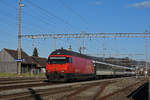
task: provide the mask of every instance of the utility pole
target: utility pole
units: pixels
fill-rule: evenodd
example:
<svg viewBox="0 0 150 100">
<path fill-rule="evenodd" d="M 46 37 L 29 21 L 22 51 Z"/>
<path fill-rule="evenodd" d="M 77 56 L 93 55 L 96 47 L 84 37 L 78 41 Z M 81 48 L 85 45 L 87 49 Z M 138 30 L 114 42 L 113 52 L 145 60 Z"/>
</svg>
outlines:
<svg viewBox="0 0 150 100">
<path fill-rule="evenodd" d="M 19 24 L 18 37 L 18 75 L 22 74 L 21 73 L 21 61 L 20 61 L 22 57 L 21 56 L 21 7 L 24 5 L 21 4 L 21 0 L 19 0 Z"/>
<path fill-rule="evenodd" d="M 147 78 L 148 74 L 148 31 L 146 29 L 145 33 L 146 32 L 145 45 L 145 56 L 146 60 L 145 58 L 145 65 L 146 63 L 145 68 L 145 75 Z"/>
<path fill-rule="evenodd" d="M 35 47 L 34 44 L 34 38 L 32 38 L 32 50 L 33 52 Z"/>
<path fill-rule="evenodd" d="M 105 43 L 105 38 L 103 38 L 102 47 L 103 45 L 103 56 L 105 59 L 105 49 L 106 51 L 105 47 L 105 45 L 104 41 Z"/>
<path fill-rule="evenodd" d="M 81 48 L 82 54 L 85 54 L 86 47 L 85 46 L 85 40 L 83 38 L 83 46 Z"/>
<path fill-rule="evenodd" d="M 56 50 L 56 38 L 52 38 L 54 39 L 54 50 Z"/>
<path fill-rule="evenodd" d="M 85 42 L 83 38 L 83 43 L 82 52 L 84 55 L 85 51 Z"/>
<path fill-rule="evenodd" d="M 81 53 L 81 49 L 80 42 L 80 38 L 78 38 L 78 47 L 79 45 L 78 49 L 79 53 Z"/>
</svg>

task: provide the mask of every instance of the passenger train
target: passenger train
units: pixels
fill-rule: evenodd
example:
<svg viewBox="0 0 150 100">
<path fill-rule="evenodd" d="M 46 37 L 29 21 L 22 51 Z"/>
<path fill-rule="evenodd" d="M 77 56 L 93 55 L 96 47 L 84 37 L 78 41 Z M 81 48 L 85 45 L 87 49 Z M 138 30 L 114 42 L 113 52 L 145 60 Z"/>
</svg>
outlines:
<svg viewBox="0 0 150 100">
<path fill-rule="evenodd" d="M 59 49 L 54 51 L 49 55 L 48 60 L 46 66 L 46 75 L 48 80 L 51 81 L 65 81 L 80 80 L 95 79 L 103 76 L 107 77 L 112 76 L 110 77 L 123 76 L 130 76 L 135 75 L 135 69 L 133 68 L 122 66 L 112 64 L 104 62 L 103 62 L 97 57 L 88 56 L 86 55 L 71 51 L 70 51 L 63 49 Z"/>
</svg>

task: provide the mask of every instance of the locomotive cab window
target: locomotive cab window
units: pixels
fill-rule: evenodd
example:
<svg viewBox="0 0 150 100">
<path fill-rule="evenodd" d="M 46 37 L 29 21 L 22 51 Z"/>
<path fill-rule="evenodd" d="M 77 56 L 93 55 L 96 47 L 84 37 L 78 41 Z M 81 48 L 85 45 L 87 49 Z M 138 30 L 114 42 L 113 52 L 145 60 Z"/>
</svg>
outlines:
<svg viewBox="0 0 150 100">
<path fill-rule="evenodd" d="M 48 60 L 48 64 L 59 64 L 72 63 L 72 58 L 68 57 L 49 57 Z"/>
<path fill-rule="evenodd" d="M 126 71 L 131 72 L 131 69 L 126 69 Z"/>
</svg>

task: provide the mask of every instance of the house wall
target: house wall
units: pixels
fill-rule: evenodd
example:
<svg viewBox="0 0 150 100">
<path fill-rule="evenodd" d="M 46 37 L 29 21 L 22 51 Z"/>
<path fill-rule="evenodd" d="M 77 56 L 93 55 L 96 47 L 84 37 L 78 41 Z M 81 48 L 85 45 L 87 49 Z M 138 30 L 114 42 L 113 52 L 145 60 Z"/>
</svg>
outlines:
<svg viewBox="0 0 150 100">
<path fill-rule="evenodd" d="M 32 64 L 22 64 L 21 71 L 23 73 L 29 73 L 34 74 L 38 74 L 38 69 L 37 69 L 35 64 L 31 65 Z"/>
<path fill-rule="evenodd" d="M 3 62 L 14 62 L 14 58 L 8 53 L 3 49 L 0 53 L 0 61 Z"/>
<path fill-rule="evenodd" d="M 0 62 L 0 72 L 3 73 L 17 73 L 17 63 L 11 62 Z"/>
<path fill-rule="evenodd" d="M 4 72 L 13 73 L 17 73 L 17 63 L 13 60 L 15 59 L 11 57 L 10 54 L 9 54 L 4 50 L 3 49 L 0 53 L 0 72 Z"/>
<path fill-rule="evenodd" d="M 41 68 L 41 73 L 46 73 L 46 68 Z"/>
<path fill-rule="evenodd" d="M 2 72 L 9 73 L 17 73 L 17 62 L 14 61 L 15 57 L 14 59 L 7 51 L 6 52 L 4 48 L 1 52 L 0 50 L 0 73 L 4 73 Z M 38 67 L 37 68 L 37 63 L 35 63 L 35 62 L 31 64 L 31 61 L 24 63 L 22 63 L 21 67 L 22 65 L 21 70 L 21 72 L 24 73 L 35 73 L 33 74 L 44 73 L 45 71 L 46 70 L 42 67 L 43 68 L 39 68 L 42 66 Z"/>
</svg>

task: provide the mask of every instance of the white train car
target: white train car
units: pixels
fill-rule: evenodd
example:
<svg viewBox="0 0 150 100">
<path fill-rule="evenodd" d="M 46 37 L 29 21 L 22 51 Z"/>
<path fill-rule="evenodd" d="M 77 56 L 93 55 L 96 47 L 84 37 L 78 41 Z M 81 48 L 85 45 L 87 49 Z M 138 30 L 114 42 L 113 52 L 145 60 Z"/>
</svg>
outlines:
<svg viewBox="0 0 150 100">
<path fill-rule="evenodd" d="M 113 77 L 120 76 L 131 76 L 135 75 L 135 69 L 133 68 L 128 67 L 124 66 L 121 66 L 108 63 L 97 61 L 93 61 L 93 63 L 95 71 L 95 75 L 98 76 L 115 76 Z"/>
</svg>

